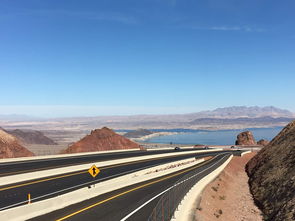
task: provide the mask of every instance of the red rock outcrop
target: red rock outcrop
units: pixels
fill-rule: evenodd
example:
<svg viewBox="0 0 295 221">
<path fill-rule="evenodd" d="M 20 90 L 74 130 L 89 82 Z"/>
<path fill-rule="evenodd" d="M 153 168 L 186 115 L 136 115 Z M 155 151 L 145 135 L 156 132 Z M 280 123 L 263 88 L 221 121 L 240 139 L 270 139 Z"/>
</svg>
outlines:
<svg viewBox="0 0 295 221">
<path fill-rule="evenodd" d="M 103 129 L 98 129 L 91 131 L 91 134 L 86 136 L 66 149 L 64 152 L 67 153 L 90 152 L 95 151 L 116 150 L 119 150 L 136 148 L 140 148 L 140 146 L 136 143 L 118 134 L 117 134 L 112 130 L 106 127 L 101 128 Z"/>
<path fill-rule="evenodd" d="M 265 146 L 269 144 L 269 141 L 265 140 L 266 139 L 262 139 L 258 141 L 257 144 L 263 146 Z"/>
<path fill-rule="evenodd" d="M 6 158 L 23 157 L 34 156 L 34 154 L 24 147 L 18 143 L 18 141 L 16 138 L 2 130 L 0 130 L 0 158 Z"/>
<path fill-rule="evenodd" d="M 280 221 L 282 220 L 287 221 L 295 220 L 295 120 L 289 124 L 266 146 L 259 151 L 257 155 L 248 162 L 246 166 L 246 170 L 249 176 L 250 189 L 257 204 L 264 213 L 264 220 L 269 221 Z"/>
<path fill-rule="evenodd" d="M 239 135 L 238 133 L 237 139 L 235 143 L 235 145 L 255 145 L 257 144 L 252 133 L 253 132 L 247 131 L 243 132 L 242 131 Z"/>
</svg>

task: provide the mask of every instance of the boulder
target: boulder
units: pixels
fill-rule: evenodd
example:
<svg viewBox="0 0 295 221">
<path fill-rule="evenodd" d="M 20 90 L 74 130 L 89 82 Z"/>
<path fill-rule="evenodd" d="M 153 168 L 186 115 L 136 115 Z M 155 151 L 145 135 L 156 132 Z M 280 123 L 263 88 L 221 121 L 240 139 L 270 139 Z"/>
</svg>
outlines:
<svg viewBox="0 0 295 221">
<path fill-rule="evenodd" d="M 265 146 L 269 144 L 269 141 L 265 140 L 266 139 L 262 139 L 258 141 L 257 144 L 263 146 Z"/>
<path fill-rule="evenodd" d="M 238 134 L 237 139 L 235 143 L 235 145 L 255 145 L 257 144 L 252 133 L 252 132 L 249 131 L 245 131 Z"/>
</svg>

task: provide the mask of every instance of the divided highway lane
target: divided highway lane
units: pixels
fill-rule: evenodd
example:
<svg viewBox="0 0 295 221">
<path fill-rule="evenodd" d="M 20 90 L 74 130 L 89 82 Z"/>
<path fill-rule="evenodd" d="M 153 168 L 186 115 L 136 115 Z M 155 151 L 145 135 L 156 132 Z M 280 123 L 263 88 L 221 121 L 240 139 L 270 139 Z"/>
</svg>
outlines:
<svg viewBox="0 0 295 221">
<path fill-rule="evenodd" d="M 96 178 L 95 180 L 91 177 L 87 170 L 79 171 L 74 172 L 51 177 L 28 181 L 11 185 L 1 186 L 0 189 L 0 210 L 3 210 L 12 207 L 21 205 L 26 203 L 28 193 L 31 193 L 32 202 L 49 198 L 68 192 L 84 187 L 88 186 L 92 183 L 95 183 L 139 170 L 161 164 L 171 162 L 188 158 L 195 157 L 201 158 L 207 156 L 212 156 L 222 153 L 219 151 L 214 152 L 204 153 L 189 153 L 184 155 L 169 157 L 164 157 L 160 159 L 154 159 L 144 160 L 136 162 L 125 163 L 116 165 L 108 166 L 100 168 L 101 170 L 100 174 Z"/>
<path fill-rule="evenodd" d="M 133 157 L 153 155 L 154 154 L 162 154 L 176 152 L 172 149 L 170 150 L 166 150 L 144 151 L 131 151 L 111 153 L 107 153 L 86 155 L 75 156 L 56 158 L 35 160 L 21 161 L 14 162 L 0 163 L 0 177 L 5 176 L 24 173 L 25 172 L 30 172 L 43 170 L 75 165 L 103 161 Z M 189 149 L 182 149 L 178 151 L 182 151 L 205 150 L 202 148 L 193 148 Z"/>
<path fill-rule="evenodd" d="M 78 221 L 85 220 L 90 221 L 94 220 L 105 221 L 118 221 L 123 219 L 131 221 L 132 220 L 136 221 L 141 220 L 147 220 L 156 204 L 157 204 L 161 196 L 156 198 L 146 205 L 148 201 L 175 184 L 178 180 L 188 173 L 198 174 L 198 180 L 199 180 L 210 173 L 227 160 L 230 154 L 226 153 L 227 154 L 221 154 L 208 162 L 185 169 L 165 176 L 133 185 L 108 193 L 96 197 L 89 200 L 78 203 L 42 216 L 31 219 L 31 221 L 43 221 L 52 220 L 63 221 L 61 220 Z M 139 207 L 140 209 L 136 211 Z M 131 213 L 132 215 L 128 217 Z"/>
</svg>

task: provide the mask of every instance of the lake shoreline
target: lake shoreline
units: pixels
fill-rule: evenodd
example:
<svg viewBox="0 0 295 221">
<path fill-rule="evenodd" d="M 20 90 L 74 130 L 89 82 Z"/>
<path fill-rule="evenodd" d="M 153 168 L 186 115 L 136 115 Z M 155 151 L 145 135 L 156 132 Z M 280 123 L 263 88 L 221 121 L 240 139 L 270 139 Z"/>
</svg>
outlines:
<svg viewBox="0 0 295 221">
<path fill-rule="evenodd" d="M 243 129 L 239 130 L 235 129 L 231 130 L 206 131 L 202 130 L 203 131 L 197 130 L 180 130 L 169 133 L 161 133 L 161 136 L 156 135 L 152 136 L 146 136 L 136 142 L 151 143 L 149 144 L 155 143 L 168 145 L 172 143 L 172 144 L 194 145 L 198 144 L 207 145 L 235 145 L 236 138 L 239 133 L 244 131 L 249 130 L 253 133 L 256 141 L 261 140 L 259 139 L 271 140 L 281 131 L 282 127 L 277 127 L 273 128 L 261 128 Z"/>
</svg>

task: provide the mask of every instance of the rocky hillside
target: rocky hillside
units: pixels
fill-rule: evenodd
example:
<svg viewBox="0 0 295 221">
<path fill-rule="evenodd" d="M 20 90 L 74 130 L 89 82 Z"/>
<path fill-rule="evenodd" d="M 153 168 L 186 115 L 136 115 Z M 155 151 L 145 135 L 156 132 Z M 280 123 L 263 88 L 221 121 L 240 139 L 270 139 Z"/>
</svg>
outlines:
<svg viewBox="0 0 295 221">
<path fill-rule="evenodd" d="M 138 138 L 152 134 L 154 133 L 150 131 L 145 129 L 139 129 L 137 130 L 131 131 L 126 133 L 125 135 L 124 133 L 124 137 L 131 138 Z"/>
<path fill-rule="evenodd" d="M 112 130 L 106 127 L 101 128 L 103 129 L 97 129 L 92 131 L 91 134 L 86 136 L 66 149 L 65 152 L 66 153 L 89 152 L 94 151 L 117 150 L 136 148 L 140 148 L 138 144 L 122 136 L 117 134 Z"/>
<path fill-rule="evenodd" d="M 16 137 L 21 143 L 26 144 L 37 144 L 52 145 L 56 145 L 56 143 L 51 139 L 44 135 L 42 132 L 34 130 L 23 130 L 17 129 L 15 130 L 6 130 L 6 132 Z"/>
<path fill-rule="evenodd" d="M 249 182 L 251 191 L 257 204 L 264 213 L 266 221 L 272 220 L 277 221 L 282 220 L 287 221 L 295 220 L 295 120 L 289 124 L 266 146 L 252 159 L 246 164 L 246 169 L 249 176 Z"/>
<path fill-rule="evenodd" d="M 21 145 L 19 143 L 17 139 L 13 136 L 9 134 L 2 130 L 0 130 L 0 158 L 7 158 L 22 157 L 33 156 L 34 154 Z"/>
</svg>

